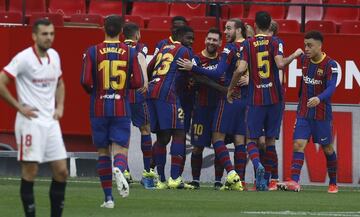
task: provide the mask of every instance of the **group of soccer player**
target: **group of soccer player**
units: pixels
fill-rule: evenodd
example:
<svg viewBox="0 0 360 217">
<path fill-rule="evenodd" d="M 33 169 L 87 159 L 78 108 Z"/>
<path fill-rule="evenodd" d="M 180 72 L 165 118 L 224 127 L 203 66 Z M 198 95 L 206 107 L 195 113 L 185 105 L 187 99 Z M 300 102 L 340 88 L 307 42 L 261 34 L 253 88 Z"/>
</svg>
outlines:
<svg viewBox="0 0 360 217">
<path fill-rule="evenodd" d="M 81 82 L 86 92 L 91 95 L 90 114 L 93 139 L 99 154 L 97 169 L 105 196 L 102 207 L 114 208 L 114 199 L 112 193 L 112 176 L 114 175 L 120 194 L 125 198 L 129 193 L 129 186 L 125 174 L 128 170 L 128 152 L 131 122 L 140 129 L 144 169 L 141 182 L 146 189 L 199 189 L 204 147 L 212 146 L 215 152 L 215 189 L 243 191 L 245 187 L 245 169 L 248 156 L 253 163 L 255 174 L 255 190 L 263 191 L 280 189 L 300 191 L 299 178 L 304 159 L 304 149 L 311 135 L 315 143 L 322 145 L 327 161 L 328 172 L 330 178 L 329 193 L 337 193 L 336 176 L 337 163 L 336 155 L 332 146 L 332 123 L 330 98 L 335 89 L 337 76 L 337 64 L 321 50 L 323 37 L 319 31 L 311 31 L 305 34 L 305 55 L 302 49 L 298 49 L 288 57 L 283 56 L 284 42 L 274 35 L 277 31 L 277 25 L 266 11 L 259 11 L 255 18 L 255 36 L 252 27 L 235 18 L 228 20 L 224 30 L 226 41 L 223 51 L 219 52 L 222 42 L 222 34 L 218 29 L 210 28 L 205 39 L 205 48 L 198 54 L 194 54 L 191 48 L 194 41 L 194 30 L 188 26 L 184 17 L 174 17 L 170 37 L 159 42 L 156 46 L 152 60 L 147 65 L 145 59 L 149 48 L 140 42 L 140 29 L 136 24 L 130 23 L 123 24 L 121 17 L 112 15 L 105 19 L 105 41 L 88 49 L 84 55 Z M 299 103 L 294 133 L 294 149 L 290 181 L 278 182 L 275 141 L 279 136 L 282 117 L 285 106 L 283 84 L 285 76 L 282 70 L 297 57 L 301 57 L 303 78 L 299 93 Z M 186 184 L 182 178 L 185 161 L 186 137 L 187 132 L 191 132 L 191 143 L 193 147 L 191 156 L 192 182 Z M 165 167 L 167 155 L 166 146 L 170 143 L 171 166 L 169 179 L 165 177 Z M 232 163 L 226 143 L 235 145 L 234 160 Z M 221 181 L 224 169 L 227 173 L 224 185 Z M 151 141 L 151 132 L 156 134 L 156 142 Z M 119 42 L 119 37 L 123 33 L 125 42 Z"/>
</svg>

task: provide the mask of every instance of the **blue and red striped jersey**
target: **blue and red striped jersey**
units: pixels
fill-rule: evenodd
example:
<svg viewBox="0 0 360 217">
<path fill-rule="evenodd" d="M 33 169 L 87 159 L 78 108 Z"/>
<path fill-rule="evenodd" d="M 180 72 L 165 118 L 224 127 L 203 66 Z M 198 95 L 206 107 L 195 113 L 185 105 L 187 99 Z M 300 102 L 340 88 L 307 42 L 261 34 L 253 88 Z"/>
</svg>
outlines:
<svg viewBox="0 0 360 217">
<path fill-rule="evenodd" d="M 169 102 L 174 103 L 178 100 L 181 100 L 177 97 L 179 97 L 184 89 L 184 84 L 180 81 L 184 81 L 183 77 L 188 76 L 186 71 L 179 70 L 179 67 L 176 62 L 179 58 L 190 59 L 190 51 L 187 47 L 182 46 L 180 42 L 174 42 L 174 44 L 166 45 L 162 47 L 158 53 L 152 60 L 149 64 L 149 66 L 153 66 L 153 68 L 148 70 L 152 71 L 152 79 L 149 83 L 149 92 L 150 98 L 155 99 L 160 99 Z"/>
<path fill-rule="evenodd" d="M 300 89 L 298 109 L 297 110 L 297 116 L 300 117 L 318 120 L 332 120 L 331 97 L 333 93 L 334 93 L 337 81 L 338 71 L 338 67 L 335 61 L 325 54 L 323 54 L 323 58 L 317 62 L 312 61 L 304 55 L 301 56 L 302 72 L 302 80 Z M 320 103 L 316 107 L 310 108 L 307 107 L 307 103 L 309 99 L 316 96 L 320 98 Z"/>
<path fill-rule="evenodd" d="M 248 99 L 248 104 L 253 105 L 268 105 L 275 104 L 281 101 L 283 97 L 282 94 L 282 89 L 279 77 L 279 70 L 275 62 L 274 56 L 283 55 L 283 45 L 279 42 L 278 37 L 262 35 L 259 34 L 252 38 L 247 39 L 243 44 L 243 48 L 241 54 L 241 59 L 248 63 L 249 76 Z"/>
<path fill-rule="evenodd" d="M 196 95 L 195 104 L 201 106 L 217 106 L 218 102 L 221 97 L 221 93 L 217 90 L 210 87 L 204 84 L 197 84 L 196 86 L 196 90 L 197 94 Z M 202 51 L 193 58 L 196 64 L 204 68 L 208 69 L 212 69 L 216 68 L 219 62 L 219 56 L 217 52 L 216 57 L 211 58 L 204 55 L 204 51 Z M 220 83 L 219 79 L 211 79 L 216 82 Z"/>
<path fill-rule="evenodd" d="M 145 101 L 147 96 L 147 94 L 146 92 L 142 94 L 135 89 L 130 89 L 129 92 L 128 98 L 130 103 L 140 103 Z M 138 43 L 132 40 L 126 39 L 128 40 L 124 40 L 124 43 L 129 46 L 133 48 L 139 53 L 143 54 L 146 59 L 146 57 L 148 52 L 148 48 L 145 44 L 141 43 Z"/>
<path fill-rule="evenodd" d="M 172 36 L 169 36 L 169 37 L 160 41 L 156 44 L 154 53 L 153 54 L 154 56 L 160 51 L 163 46 L 167 45 L 174 44 L 175 40 L 172 39 Z"/>
<path fill-rule="evenodd" d="M 128 88 L 141 88 L 144 84 L 143 75 L 138 60 L 136 50 L 127 46 L 127 45 L 118 41 L 104 41 L 104 42 L 90 47 L 84 55 L 81 78 L 81 83 L 85 90 L 91 95 L 90 104 L 90 117 L 115 117 L 130 116 L 130 107 L 127 96 Z"/>
</svg>

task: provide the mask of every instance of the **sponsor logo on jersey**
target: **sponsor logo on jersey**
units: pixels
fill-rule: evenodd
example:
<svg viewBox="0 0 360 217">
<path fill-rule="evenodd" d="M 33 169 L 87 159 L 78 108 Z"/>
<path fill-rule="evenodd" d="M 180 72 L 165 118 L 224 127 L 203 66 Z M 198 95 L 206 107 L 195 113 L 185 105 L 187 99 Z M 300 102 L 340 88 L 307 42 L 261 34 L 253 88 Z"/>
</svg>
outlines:
<svg viewBox="0 0 360 217">
<path fill-rule="evenodd" d="M 100 96 L 100 99 L 108 99 L 113 100 L 111 99 L 120 100 L 121 99 L 121 95 L 113 93 L 114 94 L 107 94 Z"/>
<path fill-rule="evenodd" d="M 273 84 L 271 81 L 270 83 L 257 85 L 255 86 L 259 89 L 271 88 L 273 85 Z"/>
<path fill-rule="evenodd" d="M 317 80 L 313 78 L 307 77 L 309 76 L 303 76 L 303 81 L 304 79 L 305 84 L 318 85 L 322 85 L 322 80 Z"/>
</svg>

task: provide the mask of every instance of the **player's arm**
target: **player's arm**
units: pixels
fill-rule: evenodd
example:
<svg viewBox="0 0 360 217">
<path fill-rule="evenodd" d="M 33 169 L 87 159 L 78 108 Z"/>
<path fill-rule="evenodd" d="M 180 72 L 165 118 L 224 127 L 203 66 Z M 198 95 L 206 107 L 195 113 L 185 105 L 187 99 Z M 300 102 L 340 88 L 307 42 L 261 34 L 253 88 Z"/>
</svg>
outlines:
<svg viewBox="0 0 360 217">
<path fill-rule="evenodd" d="M 147 91 L 148 85 L 148 81 L 147 68 L 146 59 L 143 53 L 139 52 L 138 55 L 138 60 L 141 68 L 142 76 L 143 74 L 144 83 L 143 87 L 138 90 L 142 93 L 143 93 Z"/>
<path fill-rule="evenodd" d="M 32 118 L 36 118 L 37 116 L 35 112 L 35 111 L 39 111 L 36 109 L 25 105 L 21 105 L 12 95 L 7 87 L 8 83 L 10 82 L 10 78 L 6 75 L 5 71 L 1 71 L 0 76 L 0 95 L 7 103 L 13 107 L 22 114 L 26 117 L 30 119 Z"/>
<path fill-rule="evenodd" d="M 303 52 L 301 48 L 298 48 L 297 50 L 293 52 L 290 56 L 286 57 L 283 57 L 283 55 L 277 55 L 274 57 L 276 64 L 279 69 L 283 69 L 288 65 L 295 59 L 299 57 Z"/>
<path fill-rule="evenodd" d="M 139 56 L 137 51 L 133 48 L 129 48 L 130 56 L 130 58 L 133 58 L 132 64 L 133 64 L 130 69 L 131 71 L 132 72 L 128 74 L 131 74 L 130 81 L 130 88 L 132 89 L 136 89 L 140 88 L 144 86 L 144 78 L 143 74 L 146 73 L 142 71 L 142 67 L 141 64 L 144 64 L 139 62 Z"/>
<path fill-rule="evenodd" d="M 237 85 L 241 77 L 242 76 L 246 74 L 248 65 L 246 61 L 244 60 L 240 60 L 239 64 L 235 71 L 234 71 L 232 79 L 228 88 L 227 97 L 229 103 L 232 103 L 233 99 L 233 93 L 234 89 Z"/>
<path fill-rule="evenodd" d="M 64 82 L 62 78 L 61 77 L 58 81 L 58 82 L 55 94 L 56 108 L 55 107 L 54 119 L 58 120 L 61 118 L 62 118 L 64 110 L 65 94 L 65 87 Z"/>
<path fill-rule="evenodd" d="M 82 86 L 86 93 L 90 94 L 92 92 L 94 84 L 93 85 L 92 70 L 92 63 L 89 49 L 84 55 L 83 58 L 82 69 L 81 78 L 80 82 Z"/>
<path fill-rule="evenodd" d="M 219 84 L 206 76 L 203 75 L 193 74 L 193 78 L 196 79 L 194 80 L 202 84 L 206 85 L 223 93 L 227 93 L 227 88 Z"/>
<path fill-rule="evenodd" d="M 326 86 L 325 90 L 322 93 L 315 97 L 310 98 L 308 101 L 307 106 L 310 107 L 314 107 L 318 105 L 321 101 L 328 101 L 335 91 L 336 87 L 337 79 L 338 75 L 338 71 L 337 64 L 334 62 L 332 62 L 328 67 L 326 71 L 327 71 Z"/>
</svg>

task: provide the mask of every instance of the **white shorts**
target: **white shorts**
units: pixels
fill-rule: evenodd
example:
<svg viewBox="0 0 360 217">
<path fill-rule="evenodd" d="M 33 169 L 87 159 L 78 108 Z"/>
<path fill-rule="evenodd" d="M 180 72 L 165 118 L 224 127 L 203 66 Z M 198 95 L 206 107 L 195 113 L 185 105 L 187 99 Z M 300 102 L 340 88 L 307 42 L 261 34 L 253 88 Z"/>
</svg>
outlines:
<svg viewBox="0 0 360 217">
<path fill-rule="evenodd" d="M 58 121 L 50 121 L 50 123 L 42 124 L 38 123 L 38 121 L 30 120 L 26 118 L 21 114 L 17 114 L 16 118 L 15 127 L 15 132 L 16 142 L 18 146 L 18 161 L 28 161 L 41 163 L 46 162 L 59 160 L 67 158 L 67 155 L 62 137 L 60 126 Z"/>
</svg>

